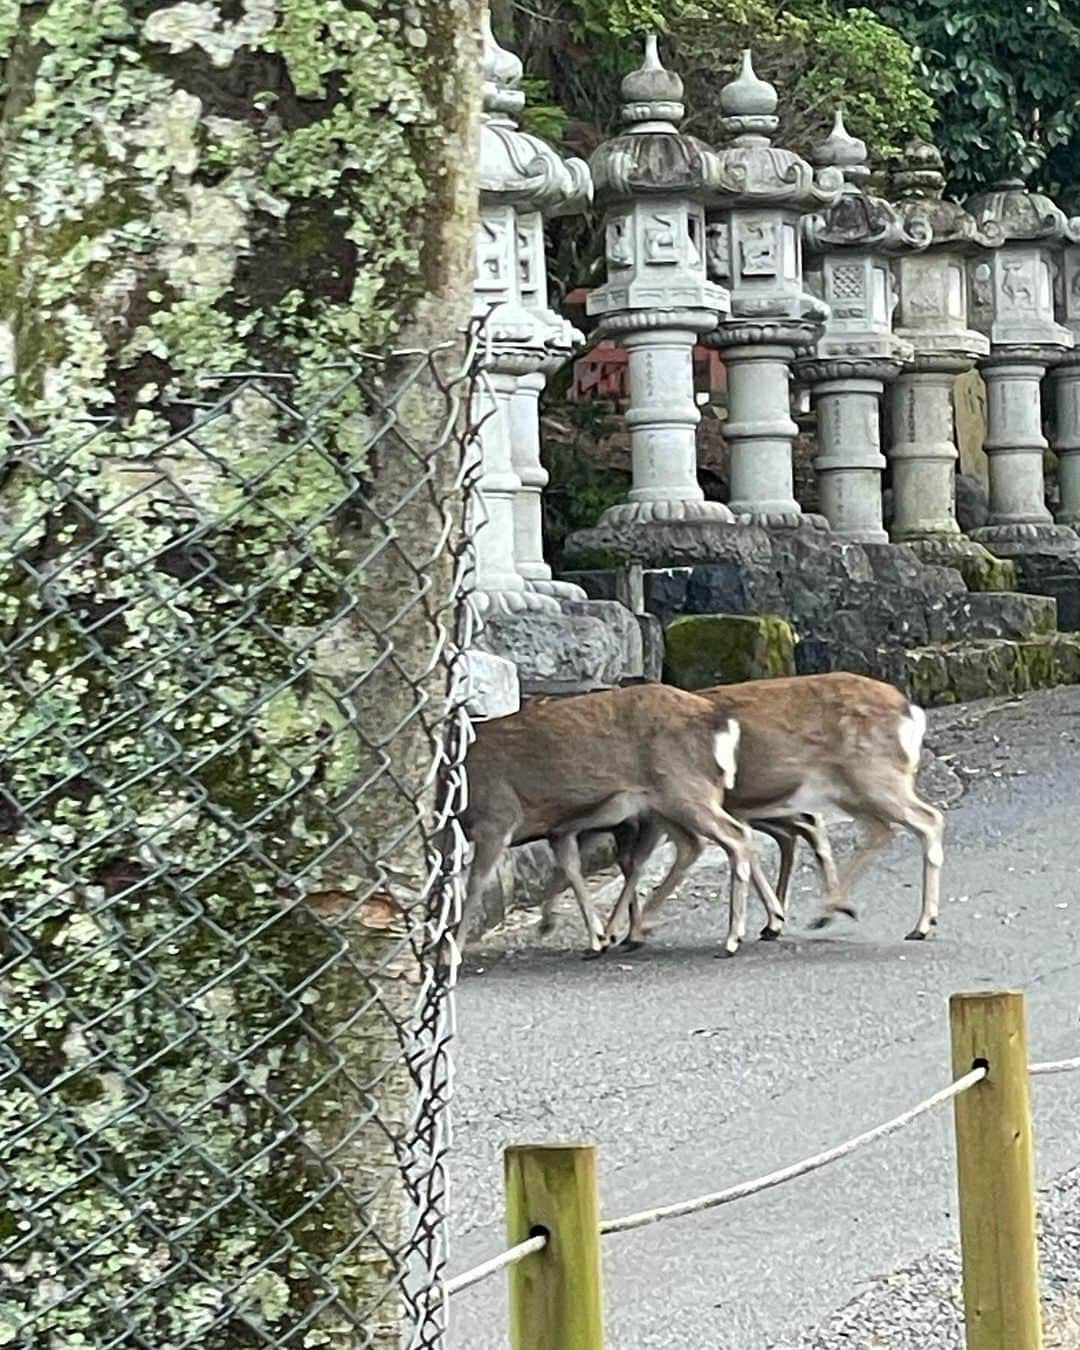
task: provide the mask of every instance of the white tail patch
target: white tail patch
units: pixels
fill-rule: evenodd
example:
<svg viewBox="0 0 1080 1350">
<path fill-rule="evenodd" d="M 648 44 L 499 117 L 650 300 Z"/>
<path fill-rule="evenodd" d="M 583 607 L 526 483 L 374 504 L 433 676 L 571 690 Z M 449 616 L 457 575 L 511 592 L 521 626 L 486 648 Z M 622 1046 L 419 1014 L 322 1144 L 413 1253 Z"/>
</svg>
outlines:
<svg viewBox="0 0 1080 1350">
<path fill-rule="evenodd" d="M 909 715 L 901 720 L 898 726 L 898 739 L 902 752 L 905 756 L 912 771 L 918 770 L 927 723 L 926 714 L 922 709 L 911 704 Z"/>
<path fill-rule="evenodd" d="M 739 724 L 735 719 L 729 719 L 726 729 L 718 731 L 714 734 L 714 756 L 722 773 L 725 790 L 731 790 L 734 786 L 736 777 L 737 755 L 741 732 Z"/>
</svg>

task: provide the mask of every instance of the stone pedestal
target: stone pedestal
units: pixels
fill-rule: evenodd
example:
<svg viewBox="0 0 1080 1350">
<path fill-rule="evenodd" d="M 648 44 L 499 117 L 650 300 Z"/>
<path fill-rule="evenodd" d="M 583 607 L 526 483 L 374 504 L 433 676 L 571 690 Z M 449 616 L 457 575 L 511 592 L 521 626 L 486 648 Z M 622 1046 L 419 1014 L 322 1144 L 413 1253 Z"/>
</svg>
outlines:
<svg viewBox="0 0 1080 1350">
<path fill-rule="evenodd" d="M 998 527 L 1026 524 L 1048 525 L 1053 522 L 1044 497 L 1044 457 L 1049 445 L 1042 431 L 1041 384 L 1050 360 L 1059 353 L 1038 348 L 1000 348 L 980 364 L 987 391 L 987 434 L 984 445 L 989 461 L 989 492 L 990 524 L 978 533 L 988 539 Z"/>
<path fill-rule="evenodd" d="M 604 323 L 605 334 L 615 336 L 627 351 L 630 405 L 625 418 L 631 439 L 632 485 L 627 501 L 607 509 L 600 523 L 617 524 L 694 520 L 732 522 L 732 512 L 721 503 L 706 501 L 697 479 L 696 430 L 701 417 L 694 397 L 693 350 L 701 333 L 715 328 L 715 314 L 690 310 L 616 314 Z"/>
<path fill-rule="evenodd" d="M 541 447 L 538 403 L 547 378 L 543 371 L 537 371 L 517 379 L 510 403 L 511 458 L 520 486 L 513 498 L 514 550 L 516 570 L 525 581 L 528 590 L 560 600 L 584 600 L 584 591 L 572 584 L 553 580 L 551 570 L 543 557 L 542 491 L 550 478 L 541 461 Z"/>
<path fill-rule="evenodd" d="M 475 403 L 482 467 L 478 483 L 475 525 L 474 602 L 481 616 L 493 612 L 515 613 L 528 610 L 559 613 L 558 600 L 529 590 L 516 562 L 517 522 L 517 501 L 523 485 L 514 467 L 512 451 L 511 406 L 522 374 L 531 374 L 539 360 L 517 352 L 494 352 L 488 370 L 479 383 Z"/>
<path fill-rule="evenodd" d="M 894 498 L 893 539 L 899 542 L 962 537 L 954 512 L 954 480 L 959 455 L 954 440 L 953 388 L 957 375 L 970 368 L 971 360 L 957 356 L 921 353 L 899 375 L 890 393 L 889 406 L 892 438 L 888 453 L 891 464 Z"/>
<path fill-rule="evenodd" d="M 1068 353 L 1053 372 L 1052 381 L 1054 389 L 1056 416 L 1056 432 L 1054 446 L 1058 459 L 1057 475 L 1059 491 L 1058 523 L 1075 529 L 1080 526 L 1080 350 Z"/>
<path fill-rule="evenodd" d="M 882 367 L 878 362 L 809 361 L 798 365 L 798 376 L 811 386 L 817 414 L 817 439 L 820 452 L 814 462 L 820 504 L 835 536 L 859 543 L 888 543 L 889 537 L 882 523 L 881 475 L 887 464 L 880 447 L 880 408 L 886 380 L 895 376 L 900 364 Z"/>
</svg>

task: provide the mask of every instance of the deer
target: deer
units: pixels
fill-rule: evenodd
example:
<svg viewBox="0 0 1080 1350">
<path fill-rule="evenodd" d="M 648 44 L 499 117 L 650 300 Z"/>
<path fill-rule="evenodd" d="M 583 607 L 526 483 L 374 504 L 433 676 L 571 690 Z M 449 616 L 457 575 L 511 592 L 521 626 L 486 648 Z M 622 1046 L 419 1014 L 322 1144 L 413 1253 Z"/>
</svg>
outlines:
<svg viewBox="0 0 1080 1350">
<path fill-rule="evenodd" d="M 853 884 L 900 827 L 919 838 L 923 855 L 922 904 L 915 927 L 906 935 L 908 940 L 924 940 L 938 925 L 944 828 L 942 813 L 916 795 L 915 784 L 926 727 L 925 713 L 890 684 L 850 673 L 835 672 L 719 686 L 698 693 L 710 703 L 722 705 L 740 725 L 736 780 L 725 797 L 725 809 L 736 819 L 775 834 L 785 859 L 778 889 L 783 917 L 778 924 L 772 914 L 761 935 L 765 940 L 779 938 L 787 915 L 786 900 L 795 836 L 810 840 L 826 882 L 826 901 L 812 927 L 825 928 L 839 914 L 857 917 L 849 898 Z M 705 846 L 687 830 L 675 831 L 656 817 L 637 817 L 618 826 L 619 860 L 627 882 L 604 928 L 604 944 L 609 945 L 629 912 L 628 947 L 644 943 L 648 919 L 678 886 Z M 830 809 L 848 815 L 867 830 L 863 846 L 842 876 L 837 876 L 822 818 Z M 643 907 L 628 880 L 643 873 L 645 861 L 666 833 L 674 839 L 677 854 L 670 871 Z M 731 926 L 724 954 L 733 955 L 739 949 Z"/>
<path fill-rule="evenodd" d="M 578 841 L 581 834 L 647 820 L 677 835 L 719 844 L 731 862 L 729 940 L 738 944 L 745 933 L 748 890 L 751 878 L 761 892 L 770 924 L 782 926 L 783 917 L 778 898 L 761 872 L 753 851 L 751 830 L 724 810 L 724 797 L 734 781 L 741 728 L 720 697 L 708 699 L 664 685 L 640 685 L 532 704 L 508 716 L 479 723 L 465 761 L 469 797 L 460 824 L 475 848 L 459 932 L 463 947 L 481 897 L 510 845 L 548 839 L 578 902 L 593 957 L 605 950 L 605 931 L 590 900 L 582 872 Z M 629 904 L 647 858 L 632 859 L 618 904 Z"/>
</svg>

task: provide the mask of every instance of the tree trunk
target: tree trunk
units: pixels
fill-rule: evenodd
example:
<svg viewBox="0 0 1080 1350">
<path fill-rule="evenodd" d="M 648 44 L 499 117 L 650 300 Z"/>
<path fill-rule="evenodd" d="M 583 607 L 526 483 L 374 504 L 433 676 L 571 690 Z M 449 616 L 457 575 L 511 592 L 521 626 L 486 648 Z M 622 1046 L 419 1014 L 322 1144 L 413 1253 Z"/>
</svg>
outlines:
<svg viewBox="0 0 1080 1350">
<path fill-rule="evenodd" d="M 417 977 L 430 938 L 439 760 L 447 736 L 445 644 L 453 616 L 453 542 L 460 524 L 459 447 L 442 443 L 448 403 L 439 386 L 460 366 L 472 287 L 480 0 L 131 4 L 56 0 L 1 8 L 0 367 L 13 414 L 0 489 L 0 639 L 7 693 L 0 711 L 0 1049 L 16 1067 L 0 1095 L 0 1135 L 17 1132 L 0 1211 L 0 1344 L 265 1346 L 394 1347 L 403 1343 L 406 1272 L 429 1256 L 407 1217 L 432 1147 L 417 1099 L 430 1068 L 432 996 Z M 389 355 L 446 343 L 438 358 Z"/>
</svg>

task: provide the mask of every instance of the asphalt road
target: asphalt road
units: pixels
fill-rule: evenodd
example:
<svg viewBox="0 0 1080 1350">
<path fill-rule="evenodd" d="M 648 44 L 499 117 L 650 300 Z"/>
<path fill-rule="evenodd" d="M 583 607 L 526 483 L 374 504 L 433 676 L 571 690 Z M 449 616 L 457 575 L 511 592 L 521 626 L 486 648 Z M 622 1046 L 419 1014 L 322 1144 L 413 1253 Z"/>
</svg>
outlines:
<svg viewBox="0 0 1080 1350">
<path fill-rule="evenodd" d="M 920 868 L 915 840 L 897 841 L 856 889 L 861 919 L 812 936 L 805 927 L 816 910 L 817 881 L 806 860 L 797 877 L 790 935 L 776 945 L 751 942 L 734 960 L 715 960 L 726 922 L 726 868 L 719 853 L 702 860 L 643 953 L 581 962 L 580 922 L 571 904 L 554 934 L 542 942 L 529 920 L 493 937 L 470 960 L 459 992 L 452 1203 L 454 1273 L 503 1247 L 501 1149 L 507 1142 L 588 1139 L 599 1144 L 603 1213 L 611 1216 L 709 1191 L 796 1160 L 899 1111 L 949 1080 L 946 998 L 955 990 L 1006 987 L 1026 990 L 1035 1058 L 1080 1054 L 1080 688 L 933 714 L 922 786 L 929 799 L 948 805 L 942 917 L 938 937 L 920 945 L 901 940 L 917 915 Z M 951 1121 L 948 1108 L 833 1168 L 729 1207 L 608 1239 L 604 1247 L 608 1341 L 613 1350 L 761 1350 L 825 1322 L 858 1295 L 956 1241 Z M 1048 1181 L 1080 1163 L 1080 1074 L 1043 1079 L 1035 1087 L 1039 1180 Z M 505 1281 L 498 1277 L 454 1299 L 450 1343 L 454 1350 L 506 1350 Z M 838 854 L 851 841 L 836 831 Z"/>
</svg>

